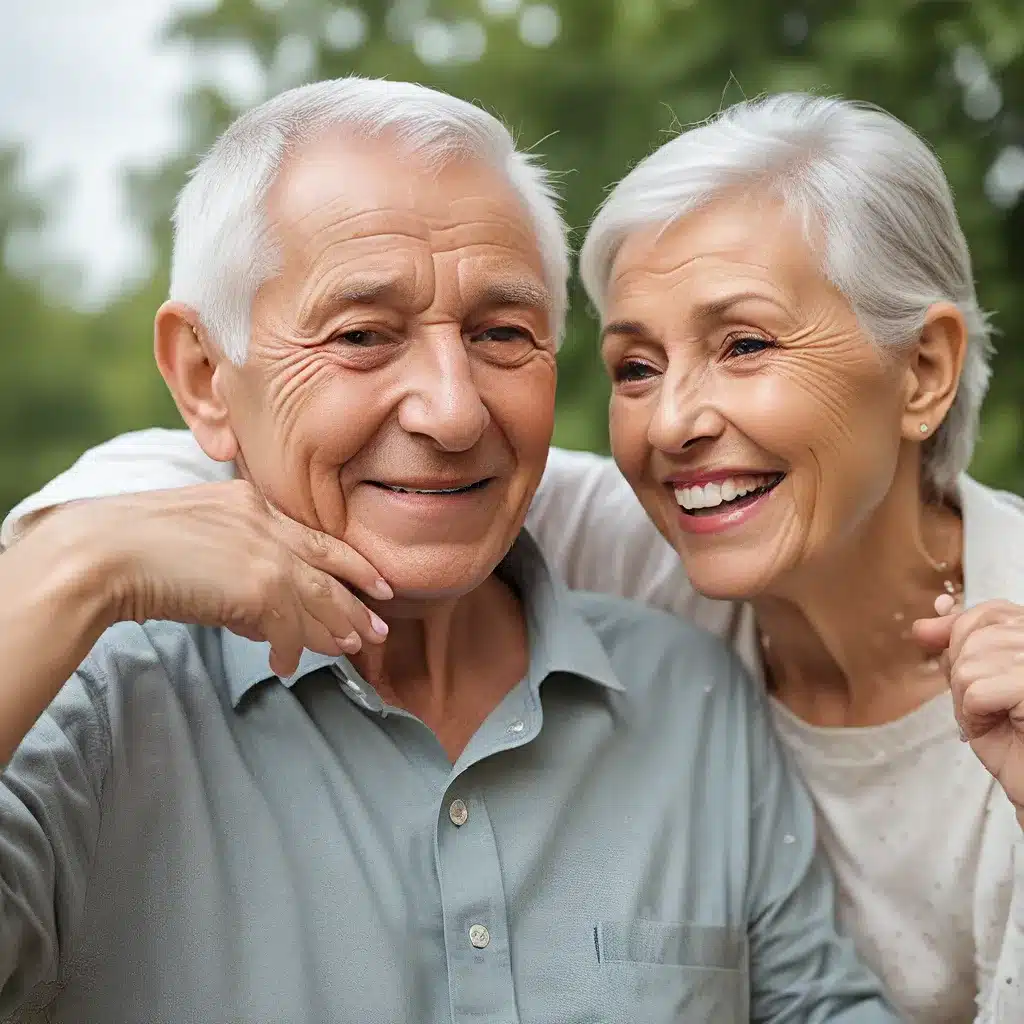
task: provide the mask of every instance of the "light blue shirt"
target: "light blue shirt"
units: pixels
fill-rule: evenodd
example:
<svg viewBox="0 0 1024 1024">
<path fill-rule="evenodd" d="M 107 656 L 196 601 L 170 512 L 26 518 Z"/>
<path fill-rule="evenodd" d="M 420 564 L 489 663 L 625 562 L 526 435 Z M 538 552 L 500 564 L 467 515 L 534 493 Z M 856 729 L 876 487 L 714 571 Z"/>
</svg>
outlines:
<svg viewBox="0 0 1024 1024">
<path fill-rule="evenodd" d="M 522 597 L 529 630 L 530 670 L 478 730 L 453 766 L 431 731 L 407 712 L 387 706 L 347 662 L 306 654 L 295 678 L 281 682 L 268 669 L 267 648 L 224 632 L 165 623 L 123 624 L 109 631 L 25 739 L 2 776 L 0 793 L 0 1015 L 77 1024 L 322 1024 L 326 1023 L 607 1024 L 886 1022 L 896 1019 L 848 943 L 833 932 L 833 887 L 816 851 L 812 809 L 772 738 L 761 694 L 719 642 L 677 619 L 610 597 L 573 594 L 553 580 L 533 542 L 523 535 L 500 570 Z"/>
</svg>

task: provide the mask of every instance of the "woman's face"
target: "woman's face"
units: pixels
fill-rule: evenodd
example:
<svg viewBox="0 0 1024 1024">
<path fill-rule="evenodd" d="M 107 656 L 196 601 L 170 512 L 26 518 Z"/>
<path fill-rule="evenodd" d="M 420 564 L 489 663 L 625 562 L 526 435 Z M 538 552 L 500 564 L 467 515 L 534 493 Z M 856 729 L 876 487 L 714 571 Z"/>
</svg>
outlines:
<svg viewBox="0 0 1024 1024">
<path fill-rule="evenodd" d="M 736 599 L 783 592 L 808 566 L 853 537 L 888 495 L 901 459 L 918 459 L 918 444 L 904 438 L 907 432 L 907 367 L 903 358 L 882 352 L 861 330 L 849 303 L 823 276 L 798 223 L 777 202 L 723 198 L 670 226 L 639 230 L 624 243 L 612 267 L 602 344 L 603 358 L 613 381 L 609 426 L 615 459 L 655 523 L 679 553 L 696 588 L 709 596 Z"/>
</svg>

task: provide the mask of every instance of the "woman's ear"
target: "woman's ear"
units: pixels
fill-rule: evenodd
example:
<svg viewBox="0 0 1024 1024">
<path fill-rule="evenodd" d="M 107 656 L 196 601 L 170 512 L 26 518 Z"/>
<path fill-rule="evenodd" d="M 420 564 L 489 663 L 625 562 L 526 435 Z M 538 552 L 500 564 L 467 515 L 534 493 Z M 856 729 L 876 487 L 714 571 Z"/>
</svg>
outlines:
<svg viewBox="0 0 1024 1024">
<path fill-rule="evenodd" d="M 167 301 L 159 308 L 154 321 L 154 353 L 158 367 L 185 422 L 206 454 L 215 460 L 225 462 L 233 460 L 238 453 L 238 443 L 228 418 L 221 378 L 229 369 L 227 360 L 205 332 L 195 310 L 179 302 Z"/>
<path fill-rule="evenodd" d="M 911 352 L 906 372 L 906 401 L 903 428 L 904 437 L 920 441 L 932 436 L 945 417 L 956 396 L 966 352 L 967 328 L 963 315 L 953 303 L 943 302 L 929 307 L 918 339 Z"/>
</svg>

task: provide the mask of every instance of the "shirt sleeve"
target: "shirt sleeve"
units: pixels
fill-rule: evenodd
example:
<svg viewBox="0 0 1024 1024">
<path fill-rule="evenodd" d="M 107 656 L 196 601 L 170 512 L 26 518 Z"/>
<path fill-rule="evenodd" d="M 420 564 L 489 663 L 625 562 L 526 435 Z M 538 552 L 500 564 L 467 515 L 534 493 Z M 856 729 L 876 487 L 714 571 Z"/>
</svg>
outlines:
<svg viewBox="0 0 1024 1024">
<path fill-rule="evenodd" d="M 111 747 L 105 688 L 90 671 L 87 663 L 65 686 L 23 740 L 0 776 L 0 1019 L 5 1020 L 27 1002 L 50 996 L 83 915 L 89 874 L 101 824 L 101 806 Z"/>
<path fill-rule="evenodd" d="M 811 800 L 789 764 L 773 732 L 762 692 L 751 685 L 755 692 L 748 721 L 752 801 L 747 906 L 751 988 L 751 1020 L 765 1024 L 870 1024 L 899 1021 L 899 1017 L 883 996 L 880 982 L 858 959 L 852 941 L 837 934 L 834 886 L 830 871 L 817 845 L 814 815 Z"/>
<path fill-rule="evenodd" d="M 122 435 L 87 451 L 68 469 L 17 505 L 0 525 L 0 551 L 14 542 L 35 514 L 58 505 L 77 500 L 227 480 L 234 476 L 233 464 L 217 463 L 204 453 L 188 430 L 151 429 Z"/>
</svg>

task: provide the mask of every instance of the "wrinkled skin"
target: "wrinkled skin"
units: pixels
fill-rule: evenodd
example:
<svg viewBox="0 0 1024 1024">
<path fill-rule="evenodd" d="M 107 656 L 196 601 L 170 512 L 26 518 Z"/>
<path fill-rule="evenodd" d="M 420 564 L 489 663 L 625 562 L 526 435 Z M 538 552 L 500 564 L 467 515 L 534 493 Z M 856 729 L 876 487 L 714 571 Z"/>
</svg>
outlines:
<svg viewBox="0 0 1024 1024">
<path fill-rule="evenodd" d="M 903 439 L 909 384 L 904 360 L 884 354 L 861 329 L 846 299 L 820 274 L 819 265 L 798 226 L 780 205 L 748 199 L 721 200 L 667 228 L 640 230 L 626 241 L 613 265 L 602 354 L 615 383 L 610 411 L 614 456 L 653 519 L 680 554 L 697 588 L 714 597 L 744 598 L 780 587 L 827 549 L 852 536 L 875 511 L 892 488 L 900 459 L 917 448 L 917 438 Z M 679 529 L 676 502 L 663 477 L 675 471 L 737 467 L 788 474 L 756 519 L 723 534 L 695 537 Z"/>
<path fill-rule="evenodd" d="M 396 159 L 394 139 L 368 141 L 332 134 L 294 151 L 268 197 L 269 230 L 278 244 L 280 272 L 260 288 L 253 304 L 251 349 L 243 366 L 234 366 L 205 343 L 200 356 L 214 368 L 209 381 L 193 347 L 182 356 L 178 334 L 191 312 L 172 303 L 165 309 L 163 369 L 199 442 L 216 459 L 236 458 L 243 472 L 272 503 L 292 518 L 373 554 L 374 565 L 396 592 L 390 614 L 400 614 L 402 599 L 433 600 L 468 593 L 484 581 L 513 542 L 543 470 L 552 429 L 556 372 L 549 298 L 537 245 L 521 202 L 500 174 L 477 160 L 457 160 L 438 169 L 413 156 Z M 382 489 L 375 484 L 441 487 L 486 480 L 488 485 L 470 496 L 414 500 Z"/>
</svg>

